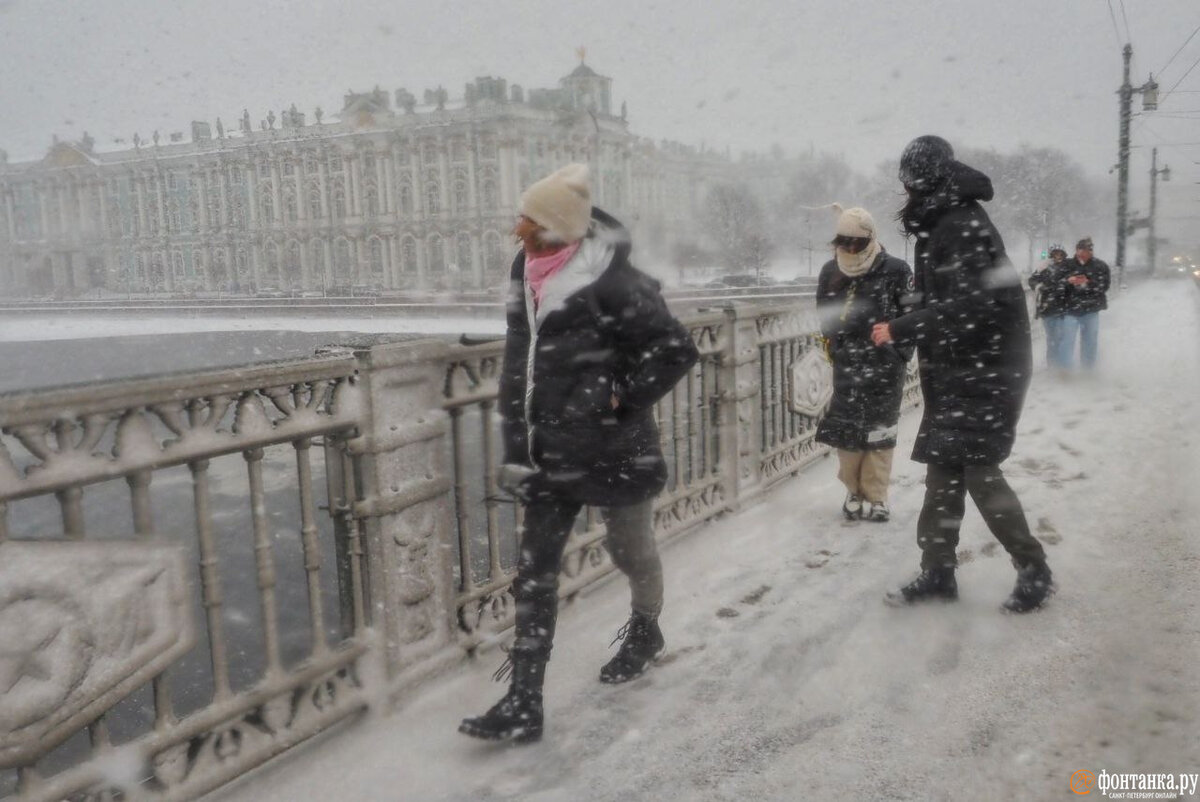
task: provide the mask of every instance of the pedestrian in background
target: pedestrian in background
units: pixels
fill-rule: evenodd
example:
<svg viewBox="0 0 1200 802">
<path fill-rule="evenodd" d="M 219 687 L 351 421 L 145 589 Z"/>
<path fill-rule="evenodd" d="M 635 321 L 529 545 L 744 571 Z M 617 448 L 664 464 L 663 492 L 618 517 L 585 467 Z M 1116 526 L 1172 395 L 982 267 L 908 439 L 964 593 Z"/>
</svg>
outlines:
<svg viewBox="0 0 1200 802">
<path fill-rule="evenodd" d="M 839 464 L 838 477 L 848 490 L 841 510 L 847 519 L 886 522 L 889 518 L 888 492 L 906 369 L 913 349 L 905 347 L 876 347 L 871 340 L 871 328 L 877 322 L 888 321 L 905 312 L 914 281 L 908 263 L 887 253 L 880 244 L 873 218 L 866 210 L 858 207 L 843 210 L 835 204 L 839 214 L 832 246 L 835 254 L 820 270 L 816 298 L 819 320 L 833 372 L 833 394 L 830 406 L 818 425 L 816 440 L 837 449 Z"/>
<path fill-rule="evenodd" d="M 600 506 L 606 525 L 606 546 L 616 566 L 630 579 L 632 614 L 618 634 L 620 649 L 600 671 L 601 682 L 620 683 L 639 676 L 666 644 L 657 621 L 663 602 L 662 568 L 653 535 L 652 499 L 664 486 L 667 473 L 652 408 L 695 363 L 699 355 L 688 331 L 668 311 L 657 282 L 631 265 L 629 233 L 617 220 L 591 205 L 588 166 L 571 163 L 530 186 L 522 196 L 514 233 L 523 245 L 512 265 L 506 341 L 499 396 L 505 450 L 499 483 L 525 505 L 517 572 L 512 588 L 515 605 L 515 640 L 510 652 L 511 678 L 508 693 L 483 716 L 464 719 L 459 730 L 473 738 L 535 742 L 543 734 L 543 686 L 557 619 L 558 580 L 564 546 L 583 505 Z"/>
<path fill-rule="evenodd" d="M 1046 340 L 1046 365 L 1052 369 L 1066 368 L 1061 363 L 1061 343 L 1066 292 L 1065 271 L 1066 252 L 1061 245 L 1050 245 L 1049 260 L 1037 266 L 1029 277 L 1028 283 L 1035 295 L 1035 318 L 1042 319 Z"/>
<path fill-rule="evenodd" d="M 894 605 L 958 598 L 955 555 L 968 492 L 989 529 L 1010 555 L 1017 570 L 1016 584 L 1002 607 L 1013 612 L 1027 612 L 1040 606 L 1052 589 L 1052 577 L 1042 545 L 1032 534 L 1019 500 L 1007 482 L 999 465 L 1011 452 L 1032 368 L 1030 326 L 1024 291 L 999 234 L 980 204 L 994 197 L 989 177 L 955 159 L 951 144 L 936 135 L 914 139 L 902 154 L 899 176 L 908 197 L 898 216 L 906 231 L 915 238 L 915 309 L 891 321 L 874 324 L 873 339 L 877 345 L 916 345 L 924 405 L 912 458 L 927 465 L 925 500 L 917 523 L 917 540 L 922 553 L 920 576 L 884 599 Z"/>
<path fill-rule="evenodd" d="M 1060 341 L 1060 366 L 1066 369 L 1073 368 L 1076 338 L 1079 343 L 1080 363 L 1085 370 L 1093 370 L 1096 366 L 1098 355 L 1099 312 L 1107 308 L 1107 294 L 1111 281 L 1111 271 L 1106 263 L 1093 257 L 1093 244 L 1091 238 L 1083 238 L 1077 243 L 1075 256 L 1066 261 L 1063 269 L 1065 278 L 1064 314 Z"/>
</svg>

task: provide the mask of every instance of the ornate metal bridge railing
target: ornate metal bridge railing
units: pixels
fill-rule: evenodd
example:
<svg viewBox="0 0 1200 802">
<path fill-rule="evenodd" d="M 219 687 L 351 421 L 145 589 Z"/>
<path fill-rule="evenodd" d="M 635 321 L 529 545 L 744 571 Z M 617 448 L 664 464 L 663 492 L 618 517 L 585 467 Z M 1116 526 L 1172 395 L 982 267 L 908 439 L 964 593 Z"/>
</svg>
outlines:
<svg viewBox="0 0 1200 802">
<path fill-rule="evenodd" d="M 463 346 L 423 340 L 335 350 L 310 360 L 0 397 L 0 792 L 21 799 L 193 799 L 370 705 L 384 706 L 510 626 L 519 510 L 497 491 L 498 425 L 495 403 L 502 345 Z M 702 359 L 655 410 L 671 475 L 654 513 L 656 532 L 664 540 L 750 501 L 824 452 L 812 439 L 828 388 L 806 301 L 792 306 L 725 308 L 686 319 Z M 567 596 L 612 571 L 594 510 L 582 516 L 564 558 L 561 592 Z"/>
</svg>

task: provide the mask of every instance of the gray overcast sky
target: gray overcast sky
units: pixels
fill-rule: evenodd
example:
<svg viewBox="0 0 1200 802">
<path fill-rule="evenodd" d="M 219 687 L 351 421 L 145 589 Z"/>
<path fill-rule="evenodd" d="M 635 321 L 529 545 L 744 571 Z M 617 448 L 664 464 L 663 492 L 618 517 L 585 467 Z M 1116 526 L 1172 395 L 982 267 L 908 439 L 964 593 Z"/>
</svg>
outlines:
<svg viewBox="0 0 1200 802">
<path fill-rule="evenodd" d="M 808 148 L 841 153 L 864 172 L 897 153 L 913 135 L 937 132 L 958 146 L 1014 150 L 1021 142 L 1062 147 L 1098 176 L 1116 162 L 1117 97 L 1126 29 L 1134 47 L 1133 82 L 1140 85 L 1153 70 L 1164 92 L 1184 78 L 1159 112 L 1135 119 L 1130 208 L 1145 210 L 1151 144 L 1174 173 L 1160 196 L 1163 216 L 1195 229 L 1200 218 L 1200 34 L 1170 59 L 1200 25 L 1198 0 L 1110 0 L 841 0 L 607 0 L 585 4 L 527 0 L 348 0 L 304 2 L 269 0 L 0 0 L 0 144 L 14 161 L 40 157 L 54 135 L 74 139 L 87 129 L 101 150 L 120 148 L 112 139 L 188 130 L 191 119 L 222 119 L 230 129 L 245 106 L 256 121 L 293 103 L 310 114 L 315 105 L 335 114 L 345 91 L 405 87 L 417 95 L 442 83 L 456 97 L 473 77 L 492 74 L 527 87 L 552 86 L 576 65 L 575 47 L 586 46 L 588 64 L 614 80 L 614 103 L 627 102 L 632 130 L 642 135 L 741 151 L 781 144 L 790 153 Z"/>
</svg>

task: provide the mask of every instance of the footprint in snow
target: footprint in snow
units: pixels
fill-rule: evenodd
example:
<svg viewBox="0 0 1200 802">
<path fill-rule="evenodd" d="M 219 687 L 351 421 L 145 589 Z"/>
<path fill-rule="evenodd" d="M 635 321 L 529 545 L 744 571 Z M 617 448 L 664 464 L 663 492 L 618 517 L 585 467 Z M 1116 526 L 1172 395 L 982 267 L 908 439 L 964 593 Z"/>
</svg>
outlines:
<svg viewBox="0 0 1200 802">
<path fill-rule="evenodd" d="M 1058 441 L 1058 444 L 1061 449 L 1071 455 L 1077 457 L 1082 456 L 1082 452 L 1065 443 Z"/>
<path fill-rule="evenodd" d="M 1062 537 L 1048 517 L 1042 517 L 1038 519 L 1036 530 L 1038 536 L 1042 542 L 1051 545 L 1056 545 L 1062 542 Z"/>
</svg>

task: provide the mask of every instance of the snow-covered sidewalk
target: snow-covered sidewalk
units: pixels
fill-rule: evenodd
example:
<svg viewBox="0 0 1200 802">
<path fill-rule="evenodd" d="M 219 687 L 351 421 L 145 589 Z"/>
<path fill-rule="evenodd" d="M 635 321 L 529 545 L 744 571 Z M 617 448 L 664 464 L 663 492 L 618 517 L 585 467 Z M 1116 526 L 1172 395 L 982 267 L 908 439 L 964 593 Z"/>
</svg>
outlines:
<svg viewBox="0 0 1200 802">
<path fill-rule="evenodd" d="M 1044 610 L 1025 616 L 1002 615 L 999 607 L 1015 572 L 970 505 L 962 532 L 959 603 L 895 610 L 880 603 L 884 591 L 910 578 L 916 566 L 915 521 L 923 493 L 923 467 L 907 460 L 918 416 L 906 417 L 894 475 L 890 524 L 842 522 L 834 461 L 826 458 L 777 490 L 768 501 L 689 535 L 664 549 L 668 603 L 662 619 L 669 647 L 660 665 L 627 686 L 601 686 L 595 676 L 628 609 L 625 583 L 610 581 L 563 610 L 548 678 L 546 735 L 542 744 L 495 748 L 455 733 L 460 717 L 481 713 L 504 692 L 489 676 L 502 657 L 494 651 L 444 677 L 391 715 L 372 718 L 277 761 L 216 796 L 234 800 L 631 800 L 1069 800 L 1073 772 L 1200 772 L 1200 491 L 1200 295 L 1190 283 L 1163 281 L 1138 285 L 1116 297 L 1101 321 L 1101 369 L 1097 376 L 1056 381 L 1039 366 L 1007 473 L 1047 551 L 1060 588 Z"/>
</svg>

